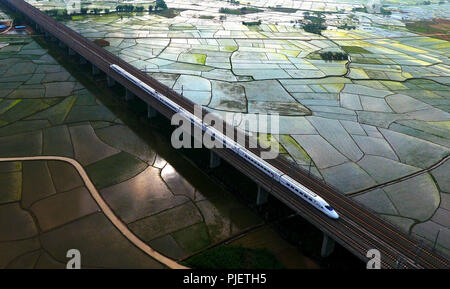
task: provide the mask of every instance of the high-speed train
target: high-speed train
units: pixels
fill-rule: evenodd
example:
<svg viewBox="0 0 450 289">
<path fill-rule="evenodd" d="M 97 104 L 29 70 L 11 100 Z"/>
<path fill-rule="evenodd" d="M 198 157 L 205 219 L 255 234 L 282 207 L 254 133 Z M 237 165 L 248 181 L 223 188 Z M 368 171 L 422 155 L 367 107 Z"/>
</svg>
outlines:
<svg viewBox="0 0 450 289">
<path fill-rule="evenodd" d="M 110 68 L 136 85 L 175 112 L 180 114 L 194 125 L 200 128 L 214 140 L 223 144 L 223 146 L 232 150 L 249 163 L 288 189 L 314 207 L 331 218 L 338 219 L 339 215 L 326 201 L 316 194 L 290 177 L 274 167 L 245 148 L 213 127 L 203 123 L 203 121 L 168 98 L 158 92 L 126 71 L 116 64 L 111 64 Z"/>
</svg>

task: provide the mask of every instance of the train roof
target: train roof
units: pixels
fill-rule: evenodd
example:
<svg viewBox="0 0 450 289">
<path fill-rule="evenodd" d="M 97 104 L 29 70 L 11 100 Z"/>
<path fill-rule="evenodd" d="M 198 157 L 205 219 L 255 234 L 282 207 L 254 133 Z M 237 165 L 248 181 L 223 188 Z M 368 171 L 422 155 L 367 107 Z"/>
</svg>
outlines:
<svg viewBox="0 0 450 289">
<path fill-rule="evenodd" d="M 285 175 L 282 176 L 286 178 L 289 180 L 289 181 L 294 183 L 304 188 L 305 190 L 306 188 L 306 193 L 312 196 L 313 197 L 317 197 L 317 194 L 316 194 L 303 185 L 297 182 L 297 181 L 285 174 Z"/>
</svg>

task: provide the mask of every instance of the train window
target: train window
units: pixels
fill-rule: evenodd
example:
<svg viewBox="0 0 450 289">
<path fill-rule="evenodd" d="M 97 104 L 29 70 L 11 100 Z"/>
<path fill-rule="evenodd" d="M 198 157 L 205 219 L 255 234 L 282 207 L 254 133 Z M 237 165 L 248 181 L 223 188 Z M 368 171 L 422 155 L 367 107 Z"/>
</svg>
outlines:
<svg viewBox="0 0 450 289">
<path fill-rule="evenodd" d="M 331 211 L 335 210 L 330 206 L 325 206 L 325 208 L 326 208 L 330 211 Z"/>
</svg>

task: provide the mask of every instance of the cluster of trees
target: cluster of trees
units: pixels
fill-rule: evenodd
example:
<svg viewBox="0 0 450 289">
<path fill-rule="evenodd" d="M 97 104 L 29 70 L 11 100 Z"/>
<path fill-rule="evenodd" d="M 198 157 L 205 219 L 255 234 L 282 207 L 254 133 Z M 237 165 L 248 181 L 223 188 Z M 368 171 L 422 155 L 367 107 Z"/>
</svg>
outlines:
<svg viewBox="0 0 450 289">
<path fill-rule="evenodd" d="M 132 11 L 138 12 L 142 12 L 146 9 L 142 6 L 135 6 L 131 4 L 126 4 L 128 5 L 120 5 L 116 6 L 116 12 L 134 12 Z M 106 8 L 107 9 L 96 8 L 91 9 L 91 11 L 93 14 L 97 15 L 104 11 L 106 14 L 110 13 L 110 9 Z M 81 8 L 80 10 L 80 14 L 83 15 L 89 14 L 87 13 L 89 12 L 88 8 Z"/>
<path fill-rule="evenodd" d="M 326 51 L 328 52 L 323 52 L 319 53 L 319 54 L 322 59 L 331 61 L 334 60 L 347 60 L 348 58 L 348 54 L 344 52 L 338 52 Z"/>
<path fill-rule="evenodd" d="M 110 13 L 110 9 L 107 8 L 103 9 L 99 8 L 93 8 L 90 12 L 95 13 L 93 14 L 98 15 L 103 11 L 107 14 Z M 89 14 L 88 13 L 89 11 L 88 8 L 81 8 L 80 10 L 80 14 L 83 15 Z"/>
<path fill-rule="evenodd" d="M 368 11 L 366 7 L 361 7 L 363 8 L 352 8 L 352 11 L 355 12 L 361 12 L 368 13 Z"/>
<path fill-rule="evenodd" d="M 242 24 L 248 26 L 254 26 L 261 25 L 261 20 L 257 20 L 259 21 L 253 21 L 249 22 L 243 21 Z"/>
<path fill-rule="evenodd" d="M 304 14 L 304 18 L 306 21 L 301 25 L 304 30 L 311 33 L 318 34 L 320 35 L 322 30 L 326 30 L 328 28 L 325 24 L 326 19 L 325 18 L 324 13 L 316 11 L 312 16 L 307 10 Z"/>
<path fill-rule="evenodd" d="M 125 4 L 121 5 L 116 5 L 116 12 L 141 12 L 145 11 L 145 6 L 135 6 L 131 4 Z M 48 15 L 56 17 L 61 19 L 63 18 L 67 18 L 70 16 L 66 9 L 51 9 L 44 12 Z M 79 14 L 84 15 L 88 14 L 90 12 L 96 15 L 100 14 L 104 11 L 106 14 L 110 13 L 110 9 L 92 8 L 89 12 L 89 8 L 82 7 Z M 159 9 L 164 10 L 168 9 L 167 5 L 164 0 L 156 0 L 155 6 L 149 6 L 148 10 L 150 13 Z"/>
<path fill-rule="evenodd" d="M 229 14 L 240 15 L 253 13 L 262 12 L 263 10 L 255 8 L 245 7 L 239 8 L 241 9 L 237 9 L 223 8 L 223 7 L 219 9 L 219 12 L 225 14 Z"/>
<path fill-rule="evenodd" d="M 382 7 L 380 9 L 380 13 L 383 15 L 390 15 L 393 13 L 389 10 L 385 9 Z"/>
<path fill-rule="evenodd" d="M 138 12 L 142 12 L 146 9 L 142 6 L 135 6 L 131 4 L 123 4 L 125 5 L 120 5 L 116 6 L 116 11 L 119 12 L 134 12 L 132 11 Z"/>
<path fill-rule="evenodd" d="M 130 4 L 124 4 L 122 5 L 117 5 L 116 7 L 116 11 L 119 12 L 133 12 L 135 9 L 134 5 Z"/>
<path fill-rule="evenodd" d="M 157 11 L 159 9 L 164 10 L 168 9 L 167 5 L 164 0 L 157 0 L 155 4 L 155 7 L 151 6 L 150 5 L 148 9 L 149 13 L 151 13 L 154 11 L 152 10 Z"/>
<path fill-rule="evenodd" d="M 145 11 L 145 7 L 141 6 L 135 6 L 131 4 L 120 5 L 116 6 L 116 12 L 141 12 Z M 66 9 L 51 9 L 46 11 L 47 15 L 52 16 L 59 18 L 67 18 L 69 15 Z M 96 15 L 98 15 L 104 11 L 106 14 L 110 13 L 110 9 L 93 8 L 89 12 L 88 8 L 82 7 L 79 14 L 84 15 L 88 14 L 90 12 Z M 149 5 L 149 12 L 153 12 L 153 8 L 156 12 L 159 9 L 164 10 L 168 8 L 164 0 L 156 0 L 155 7 Z"/>
<path fill-rule="evenodd" d="M 274 11 L 285 13 L 294 13 L 298 11 L 298 9 L 291 8 L 279 7 L 273 7 L 269 6 L 268 8 Z"/>
<path fill-rule="evenodd" d="M 64 16 L 68 15 L 68 11 L 65 9 L 49 9 L 51 10 L 46 10 L 45 13 L 50 16 Z"/>
<path fill-rule="evenodd" d="M 379 13 L 383 15 L 391 15 L 392 13 L 391 11 L 386 9 L 382 7 L 381 8 Z M 353 8 L 352 11 L 368 13 L 368 11 L 366 7 L 362 7 L 364 8 Z M 375 8 L 375 5 L 372 7 Z"/>
<path fill-rule="evenodd" d="M 427 5 L 431 5 L 433 3 L 430 1 L 424 1 L 420 4 Z M 443 0 L 442 0 L 437 3 L 440 5 L 444 4 L 447 2 Z M 417 3 L 419 4 L 421 3 Z"/>
<path fill-rule="evenodd" d="M 160 7 L 163 11 L 164 10 L 168 8 L 164 0 L 156 0 L 155 9 L 156 10 L 158 10 Z"/>
<path fill-rule="evenodd" d="M 238 9 L 234 9 L 224 8 L 223 7 L 219 9 L 219 12 L 225 14 L 241 14 L 239 10 Z"/>
<path fill-rule="evenodd" d="M 61 21 L 67 19 L 68 19 L 71 17 L 66 9 L 51 9 L 44 12 L 51 17 L 55 17 L 57 19 L 55 20 Z"/>
<path fill-rule="evenodd" d="M 228 0 L 226 1 L 234 5 L 240 5 L 240 1 L 232 0 Z"/>
<path fill-rule="evenodd" d="M 356 26 L 352 25 L 349 25 L 346 23 L 337 27 L 340 29 L 348 30 L 352 30 L 356 29 Z"/>
</svg>

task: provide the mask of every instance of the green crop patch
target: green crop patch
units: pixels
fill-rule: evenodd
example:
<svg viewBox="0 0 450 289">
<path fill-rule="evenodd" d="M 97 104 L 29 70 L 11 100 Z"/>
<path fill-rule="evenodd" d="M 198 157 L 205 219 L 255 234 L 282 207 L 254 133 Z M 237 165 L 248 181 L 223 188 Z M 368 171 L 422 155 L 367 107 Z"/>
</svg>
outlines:
<svg viewBox="0 0 450 289">
<path fill-rule="evenodd" d="M 372 54 L 371 52 L 361 47 L 357 46 L 342 46 L 342 48 L 345 52 L 349 53 L 362 54 Z"/>
</svg>

